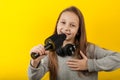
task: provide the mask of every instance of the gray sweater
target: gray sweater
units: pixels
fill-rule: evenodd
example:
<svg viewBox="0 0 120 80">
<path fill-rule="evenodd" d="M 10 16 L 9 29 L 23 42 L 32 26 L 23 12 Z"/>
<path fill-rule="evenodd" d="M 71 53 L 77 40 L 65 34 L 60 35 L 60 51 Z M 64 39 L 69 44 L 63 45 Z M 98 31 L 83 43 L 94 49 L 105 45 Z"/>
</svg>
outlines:
<svg viewBox="0 0 120 80">
<path fill-rule="evenodd" d="M 87 49 L 88 62 L 87 63 L 88 67 L 88 71 L 83 73 L 85 73 L 85 75 L 84 76 L 80 76 L 78 75 L 78 71 L 74 71 L 70 70 L 71 69 L 67 66 L 66 61 L 71 58 L 73 58 L 69 56 L 65 57 L 56 56 L 58 57 L 58 63 L 59 67 L 58 72 L 57 80 L 98 80 L 98 71 L 111 71 L 115 69 L 120 68 L 120 55 L 119 53 L 108 50 L 106 50 L 95 45 L 95 46 L 91 44 L 89 48 L 90 49 Z M 41 80 L 41 79 L 44 75 L 45 73 L 49 71 L 48 64 L 48 56 L 47 56 L 43 58 L 41 63 L 40 64 L 38 68 L 34 68 L 30 65 L 29 64 L 28 72 L 29 80 Z M 94 53 L 93 51 L 94 48 Z"/>
</svg>

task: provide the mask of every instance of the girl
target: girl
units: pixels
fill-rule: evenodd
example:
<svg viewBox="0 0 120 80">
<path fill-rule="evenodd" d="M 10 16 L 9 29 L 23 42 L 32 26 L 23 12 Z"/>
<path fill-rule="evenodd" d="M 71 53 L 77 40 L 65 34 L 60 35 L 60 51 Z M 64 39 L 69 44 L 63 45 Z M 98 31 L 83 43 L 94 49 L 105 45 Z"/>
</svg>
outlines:
<svg viewBox="0 0 120 80">
<path fill-rule="evenodd" d="M 56 51 L 46 51 L 43 45 L 39 44 L 41 45 L 36 46 L 31 49 L 31 53 L 34 52 L 39 53 L 41 56 L 36 59 L 31 59 L 30 65 L 28 70 L 29 80 L 40 80 L 44 75 L 47 71 L 50 71 L 50 80 L 97 80 L 98 78 L 98 71 L 111 71 L 120 67 L 120 55 L 119 53 L 108 50 L 106 50 L 95 45 L 91 43 L 87 42 L 85 27 L 84 20 L 83 16 L 79 9 L 73 6 L 62 11 L 59 16 L 57 21 L 55 29 L 54 34 L 60 34 L 64 33 L 66 36 L 66 38 L 63 43 L 62 48 L 66 45 L 69 44 L 75 45 L 76 47 L 76 49 L 73 55 L 69 56 L 62 56 L 58 55 Z M 62 54 L 61 52 L 60 54 Z M 48 56 L 45 56 L 46 55 Z"/>
</svg>

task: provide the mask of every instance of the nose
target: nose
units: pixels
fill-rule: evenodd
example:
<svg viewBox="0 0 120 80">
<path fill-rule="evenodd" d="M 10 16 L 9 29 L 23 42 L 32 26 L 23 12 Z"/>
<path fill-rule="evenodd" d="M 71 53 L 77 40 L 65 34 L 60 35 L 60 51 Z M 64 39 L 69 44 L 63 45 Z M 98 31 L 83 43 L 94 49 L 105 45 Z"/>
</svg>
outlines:
<svg viewBox="0 0 120 80">
<path fill-rule="evenodd" d="M 66 25 L 64 28 L 64 31 L 70 31 L 69 26 L 70 25 Z"/>
</svg>

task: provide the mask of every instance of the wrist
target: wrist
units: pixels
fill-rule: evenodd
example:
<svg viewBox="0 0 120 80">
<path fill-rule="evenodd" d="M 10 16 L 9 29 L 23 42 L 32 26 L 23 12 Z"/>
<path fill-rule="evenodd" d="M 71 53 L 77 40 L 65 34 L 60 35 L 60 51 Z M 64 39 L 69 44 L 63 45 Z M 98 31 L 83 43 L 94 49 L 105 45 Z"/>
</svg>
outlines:
<svg viewBox="0 0 120 80">
<path fill-rule="evenodd" d="M 31 66 L 35 68 L 38 68 L 41 62 L 42 61 L 37 61 L 31 60 L 30 63 Z"/>
</svg>

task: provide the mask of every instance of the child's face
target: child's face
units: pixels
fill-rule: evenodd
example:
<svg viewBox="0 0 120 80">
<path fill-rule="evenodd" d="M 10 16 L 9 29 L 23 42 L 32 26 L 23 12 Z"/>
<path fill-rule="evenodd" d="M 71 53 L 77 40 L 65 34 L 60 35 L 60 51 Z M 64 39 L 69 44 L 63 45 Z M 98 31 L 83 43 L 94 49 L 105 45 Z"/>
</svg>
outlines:
<svg viewBox="0 0 120 80">
<path fill-rule="evenodd" d="M 75 13 L 67 11 L 65 12 L 63 12 L 62 15 L 61 15 L 57 25 L 57 33 L 59 34 L 63 33 L 66 34 L 67 38 L 66 36 L 66 41 L 74 42 L 74 40 L 79 28 L 79 18 L 78 17 Z"/>
</svg>

